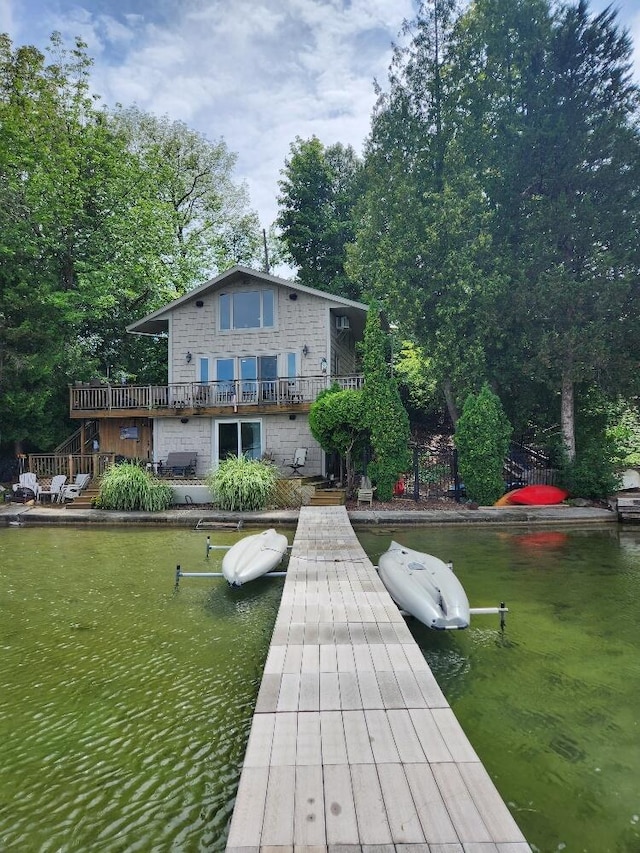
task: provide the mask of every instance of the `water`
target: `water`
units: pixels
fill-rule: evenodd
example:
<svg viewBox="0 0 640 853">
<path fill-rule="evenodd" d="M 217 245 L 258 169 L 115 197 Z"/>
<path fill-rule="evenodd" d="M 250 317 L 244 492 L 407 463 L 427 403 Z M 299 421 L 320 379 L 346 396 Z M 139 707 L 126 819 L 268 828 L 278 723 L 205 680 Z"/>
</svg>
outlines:
<svg viewBox="0 0 640 853">
<path fill-rule="evenodd" d="M 240 590 L 229 590 L 224 580 L 182 579 L 179 594 L 173 592 L 176 564 L 193 571 L 215 570 L 221 552 L 205 561 L 205 535 L 194 531 L 133 529 L 117 530 L 7 528 L 0 530 L 0 847 L 1 851 L 207 851 L 222 850 L 243 757 L 255 699 L 284 581 L 264 579 Z M 216 532 L 216 543 L 233 543 L 241 534 Z"/>
<path fill-rule="evenodd" d="M 173 529 L 26 529 L 0 528 L 0 849 L 9 853 L 215 851 L 223 849 L 257 691 L 282 588 L 282 580 L 262 580 L 233 591 L 222 580 L 182 579 L 178 595 L 173 592 L 175 564 L 196 572 L 215 568 L 220 553 L 205 561 L 205 534 Z M 469 631 L 436 634 L 412 622 L 412 629 L 463 726 L 531 844 L 542 853 L 564 850 L 577 853 L 639 853 L 640 841 L 640 752 L 639 748 L 640 664 L 637 609 L 640 598 L 640 530 L 611 526 L 601 529 L 549 531 L 444 528 L 357 531 L 373 562 L 393 537 L 409 546 L 452 560 L 474 606 L 494 605 L 504 598 L 510 608 L 505 634 L 499 633 L 497 616 L 476 617 Z M 214 542 L 230 544 L 242 534 L 215 531 Z"/>
<path fill-rule="evenodd" d="M 414 529 L 358 534 L 372 560 L 387 547 L 390 534 L 407 546 L 452 560 L 472 606 L 492 606 L 504 599 L 510 609 L 505 634 L 500 634 L 498 616 L 474 616 L 470 630 L 452 633 L 431 632 L 414 621 L 409 624 L 451 706 L 530 843 L 544 853 L 562 850 L 579 853 L 638 853 L 640 847 L 640 643 L 638 609 L 640 599 L 640 531 L 611 527 L 578 531 L 458 530 L 454 528 Z"/>
</svg>

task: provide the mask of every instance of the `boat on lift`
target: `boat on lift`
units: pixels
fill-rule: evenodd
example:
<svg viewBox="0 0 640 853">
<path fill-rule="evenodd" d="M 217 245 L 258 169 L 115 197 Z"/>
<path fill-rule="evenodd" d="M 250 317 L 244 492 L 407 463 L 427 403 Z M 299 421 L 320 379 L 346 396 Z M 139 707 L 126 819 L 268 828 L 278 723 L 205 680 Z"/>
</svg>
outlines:
<svg viewBox="0 0 640 853">
<path fill-rule="evenodd" d="M 233 545 L 225 554 L 222 561 L 222 574 L 231 586 L 239 586 L 264 575 L 274 569 L 282 560 L 288 546 L 288 541 L 285 535 L 277 532 L 273 527 L 259 533 L 246 536 Z"/>
<path fill-rule="evenodd" d="M 429 628 L 438 630 L 463 629 L 469 627 L 471 611 L 465 590 L 455 574 L 451 565 L 434 556 L 407 548 L 392 540 L 387 551 L 380 556 L 378 563 L 379 575 L 392 598 L 400 608 L 413 616 Z"/>
</svg>

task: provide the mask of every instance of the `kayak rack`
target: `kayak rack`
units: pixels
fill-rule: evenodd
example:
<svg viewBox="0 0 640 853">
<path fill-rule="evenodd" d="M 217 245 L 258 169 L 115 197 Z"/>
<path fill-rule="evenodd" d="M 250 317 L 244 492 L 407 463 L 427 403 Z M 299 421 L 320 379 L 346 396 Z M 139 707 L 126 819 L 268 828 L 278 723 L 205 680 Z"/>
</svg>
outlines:
<svg viewBox="0 0 640 853">
<path fill-rule="evenodd" d="M 505 614 L 509 612 L 508 608 L 505 606 L 505 602 L 501 602 L 498 607 L 487 607 L 469 608 L 469 612 L 470 616 L 479 615 L 500 615 L 500 630 L 504 630 L 506 622 Z"/>
<path fill-rule="evenodd" d="M 174 590 L 178 592 L 180 579 L 184 577 L 211 578 L 223 578 L 224 576 L 222 572 L 183 572 L 180 565 L 176 565 L 175 582 Z M 282 572 L 268 572 L 261 576 L 263 577 L 285 577 L 287 573 L 284 571 Z M 222 547 L 226 546 L 217 546 Z"/>
</svg>

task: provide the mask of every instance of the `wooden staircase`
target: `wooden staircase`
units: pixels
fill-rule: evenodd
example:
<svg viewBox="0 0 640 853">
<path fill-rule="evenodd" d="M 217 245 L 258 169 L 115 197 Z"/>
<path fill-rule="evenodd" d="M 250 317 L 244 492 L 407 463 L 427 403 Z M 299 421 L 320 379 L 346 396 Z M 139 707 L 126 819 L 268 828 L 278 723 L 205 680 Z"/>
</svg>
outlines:
<svg viewBox="0 0 640 853">
<path fill-rule="evenodd" d="M 93 501 L 99 495 L 99 489 L 96 483 L 92 480 L 84 490 L 75 498 L 71 500 L 65 501 L 66 509 L 91 509 Z"/>
<path fill-rule="evenodd" d="M 337 488 L 328 489 L 316 488 L 315 492 L 309 501 L 309 505 L 314 506 L 331 506 L 344 505 L 346 501 L 346 489 L 335 489 Z"/>
</svg>

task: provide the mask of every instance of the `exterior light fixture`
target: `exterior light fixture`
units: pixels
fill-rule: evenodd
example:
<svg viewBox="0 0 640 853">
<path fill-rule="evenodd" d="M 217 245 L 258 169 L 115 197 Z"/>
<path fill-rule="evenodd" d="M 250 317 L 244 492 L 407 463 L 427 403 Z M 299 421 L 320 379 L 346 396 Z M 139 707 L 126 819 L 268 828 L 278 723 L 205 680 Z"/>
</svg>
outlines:
<svg viewBox="0 0 640 853">
<path fill-rule="evenodd" d="M 325 374 L 327 373 L 327 360 L 324 356 L 321 360 L 320 364 L 320 368 L 322 373 Z"/>
<path fill-rule="evenodd" d="M 192 353 L 189 351 L 187 351 L 186 356 L 186 362 L 189 363 L 192 361 Z"/>
<path fill-rule="evenodd" d="M 309 353 L 309 349 L 307 345 L 305 344 L 302 349 L 302 354 L 306 357 Z"/>
</svg>

